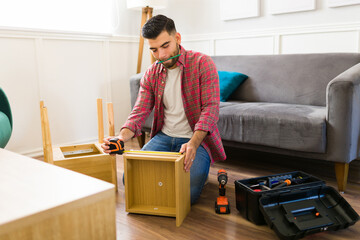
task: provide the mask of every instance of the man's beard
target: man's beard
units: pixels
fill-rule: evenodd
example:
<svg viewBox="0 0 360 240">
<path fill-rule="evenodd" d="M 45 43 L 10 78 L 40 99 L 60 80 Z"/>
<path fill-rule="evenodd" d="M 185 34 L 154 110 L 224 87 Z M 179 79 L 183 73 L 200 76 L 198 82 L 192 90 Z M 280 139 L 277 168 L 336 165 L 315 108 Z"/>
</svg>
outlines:
<svg viewBox="0 0 360 240">
<path fill-rule="evenodd" d="M 170 60 L 165 63 L 166 62 L 161 63 L 167 68 L 171 68 L 175 65 L 178 60 L 179 57 L 175 57 L 177 58 L 174 58 Z M 177 45 L 177 52 L 174 52 L 173 55 L 169 56 L 172 57 L 178 55 L 180 53 L 180 49 L 178 43 Z"/>
</svg>

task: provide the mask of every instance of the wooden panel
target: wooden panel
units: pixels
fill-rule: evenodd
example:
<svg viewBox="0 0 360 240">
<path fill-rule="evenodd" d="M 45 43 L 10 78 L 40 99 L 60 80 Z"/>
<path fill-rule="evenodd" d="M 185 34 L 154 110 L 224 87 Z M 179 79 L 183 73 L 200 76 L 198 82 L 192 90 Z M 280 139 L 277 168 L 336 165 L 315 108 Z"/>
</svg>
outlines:
<svg viewBox="0 0 360 240">
<path fill-rule="evenodd" d="M 110 155 L 104 153 L 101 149 L 100 144 L 96 143 L 94 144 L 88 144 L 68 146 L 54 148 L 54 164 L 58 166 L 90 176 L 109 182 L 115 184 L 117 190 L 116 163 L 115 156 Z"/>
<path fill-rule="evenodd" d="M 113 185 L 102 181 L 39 161 L 0 149 L 0 194 L 1 198 L 0 205 L 0 240 L 24 239 L 99 239 L 115 239 L 115 193 Z"/>
<path fill-rule="evenodd" d="M 16 229 L 6 234 L 0 235 L 0 240 L 31 240 L 35 239 L 38 240 L 59 239 L 57 240 L 66 239 L 109 239 L 107 240 L 116 239 L 115 214 L 115 196 L 113 196 L 91 204 L 82 206 L 75 209 L 66 211 L 58 215 L 52 216 L 52 214 L 48 214 L 48 216 L 38 221 L 34 221 L 32 220 L 30 224 L 20 229 Z M 29 220 L 33 218 L 30 217 Z"/>
<path fill-rule="evenodd" d="M 184 155 L 175 154 L 171 155 L 166 153 L 162 154 L 156 154 L 150 153 L 146 154 L 134 153 L 126 153 L 123 155 L 124 163 L 125 190 L 126 208 L 127 212 L 176 217 L 177 221 L 177 226 L 180 226 L 190 209 L 190 174 L 183 171 L 183 165 Z"/>
<path fill-rule="evenodd" d="M 191 205 L 190 184 L 190 172 L 185 172 L 184 167 L 184 157 L 180 158 L 175 161 L 175 174 L 176 196 L 176 226 L 180 226 L 191 209 Z"/>
</svg>

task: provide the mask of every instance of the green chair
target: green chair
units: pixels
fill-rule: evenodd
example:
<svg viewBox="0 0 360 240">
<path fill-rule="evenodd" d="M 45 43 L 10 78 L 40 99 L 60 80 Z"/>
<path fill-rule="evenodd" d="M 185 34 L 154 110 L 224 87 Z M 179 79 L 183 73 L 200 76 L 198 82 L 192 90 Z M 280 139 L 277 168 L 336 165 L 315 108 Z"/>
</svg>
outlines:
<svg viewBox="0 0 360 240">
<path fill-rule="evenodd" d="M 11 109 L 7 98 L 5 94 L 2 89 L 1 87 L 0 89 L 0 148 L 4 148 L 8 142 L 10 138 L 12 131 L 12 118 Z"/>
</svg>

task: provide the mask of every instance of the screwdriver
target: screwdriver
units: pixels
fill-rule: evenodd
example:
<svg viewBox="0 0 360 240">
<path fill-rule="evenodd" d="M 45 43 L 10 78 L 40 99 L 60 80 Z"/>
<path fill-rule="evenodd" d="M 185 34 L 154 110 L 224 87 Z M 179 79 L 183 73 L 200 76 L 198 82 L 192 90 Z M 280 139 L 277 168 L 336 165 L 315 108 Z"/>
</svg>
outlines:
<svg viewBox="0 0 360 240">
<path fill-rule="evenodd" d="M 290 185 L 291 183 L 292 182 L 288 179 L 285 180 L 285 181 L 271 189 L 275 189 Z"/>
</svg>

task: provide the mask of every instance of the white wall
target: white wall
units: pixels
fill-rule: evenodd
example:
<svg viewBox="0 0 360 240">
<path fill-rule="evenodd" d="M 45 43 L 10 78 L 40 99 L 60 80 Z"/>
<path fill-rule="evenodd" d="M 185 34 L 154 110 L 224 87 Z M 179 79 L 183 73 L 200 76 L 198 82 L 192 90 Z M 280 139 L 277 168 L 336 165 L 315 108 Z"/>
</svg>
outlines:
<svg viewBox="0 0 360 240">
<path fill-rule="evenodd" d="M 306 53 L 317 52 L 360 52 L 360 5 L 356 5 L 333 8 L 328 7 L 327 0 L 316 0 L 316 10 L 301 12 L 272 15 L 269 12 L 269 1 L 263 0 L 260 1 L 261 9 L 259 17 L 224 21 L 220 19 L 220 0 L 199 0 L 195 1 L 187 0 L 175 0 L 170 2 L 166 14 L 174 19 L 177 25 L 177 29 L 183 36 L 183 44 L 185 48 L 190 49 L 198 50 L 211 55 L 268 54 Z M 186 17 L 183 16 L 186 11 Z"/>
<path fill-rule="evenodd" d="M 30 155 L 40 155 L 42 145 L 39 102 L 43 99 L 48 109 L 52 142 L 54 146 L 83 143 L 97 141 L 97 117 L 96 98 L 103 98 L 105 130 L 107 134 L 106 102 L 112 101 L 114 105 L 115 126 L 118 130 L 130 111 L 129 77 L 136 71 L 136 54 L 138 45 L 137 38 L 65 33 L 55 33 L 0 30 L 0 85 L 8 96 L 11 105 L 14 123 L 12 136 L 6 148 L 19 153 Z"/>
<path fill-rule="evenodd" d="M 119 0 L 118 10 L 120 14 L 120 24 L 116 31 L 115 36 L 64 32 L 43 32 L 0 29 L 0 86 L 4 89 L 10 100 L 14 119 L 14 128 L 12 137 L 6 148 L 12 151 L 32 156 L 41 154 L 42 148 L 39 102 L 43 98 L 48 109 L 53 146 L 83 143 L 97 140 L 96 98 L 101 97 L 104 102 L 104 120 L 106 124 L 106 101 L 113 101 L 114 107 L 116 132 L 120 128 L 130 111 L 129 77 L 136 72 L 140 18 L 140 13 L 126 9 L 125 1 Z M 360 5 L 329 9 L 323 1 L 317 1 L 317 10 L 313 11 L 271 16 L 267 10 L 267 1 L 262 0 L 261 17 L 240 20 L 224 21 L 220 20 L 219 7 L 219 0 L 170 0 L 168 8 L 161 11 L 155 11 L 154 14 L 163 13 L 174 19 L 178 30 L 183 35 L 183 47 L 214 55 L 253 54 L 275 54 L 317 52 L 360 52 Z M 148 46 L 145 47 L 142 71 L 150 64 Z M 107 133 L 107 128 L 105 123 L 105 133 Z"/>
<path fill-rule="evenodd" d="M 322 25 L 357 22 L 360 22 L 360 5 L 356 5 L 334 8 L 329 8 L 326 0 L 316 0 L 316 10 L 312 11 L 274 15 L 269 14 L 269 0 L 260 0 L 261 10 L 260 17 L 223 21 L 220 18 L 220 0 L 169 0 L 169 6 L 166 10 L 166 14 L 175 20 L 179 32 L 186 35 L 200 34 L 219 33 L 237 32 L 269 29 Z"/>
</svg>

